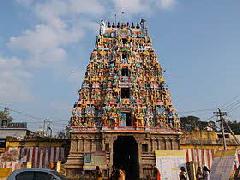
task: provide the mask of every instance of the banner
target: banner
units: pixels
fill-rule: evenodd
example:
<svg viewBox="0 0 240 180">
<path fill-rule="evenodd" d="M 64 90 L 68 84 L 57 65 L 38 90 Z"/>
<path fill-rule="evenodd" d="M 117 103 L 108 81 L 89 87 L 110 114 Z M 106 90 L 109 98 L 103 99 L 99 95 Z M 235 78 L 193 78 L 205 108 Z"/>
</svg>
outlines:
<svg viewBox="0 0 240 180">
<path fill-rule="evenodd" d="M 224 180 L 229 179 L 234 169 L 234 165 L 236 157 L 236 150 L 225 150 L 227 151 L 221 150 L 223 151 L 217 151 L 214 155 L 214 157 L 211 169 L 210 175 L 210 179 L 213 180 Z"/>
<path fill-rule="evenodd" d="M 186 169 L 186 152 L 183 150 L 157 150 L 155 151 L 156 155 L 156 166 L 160 173 L 161 179 L 162 180 L 168 180 L 179 179 L 180 167 L 185 167 Z"/>
<path fill-rule="evenodd" d="M 84 167 L 83 165 L 84 170 L 95 170 L 97 165 L 98 167 L 99 165 L 100 169 L 107 169 L 107 164 L 106 153 L 104 152 L 96 152 L 92 153 L 85 153 L 84 156 Z"/>
</svg>

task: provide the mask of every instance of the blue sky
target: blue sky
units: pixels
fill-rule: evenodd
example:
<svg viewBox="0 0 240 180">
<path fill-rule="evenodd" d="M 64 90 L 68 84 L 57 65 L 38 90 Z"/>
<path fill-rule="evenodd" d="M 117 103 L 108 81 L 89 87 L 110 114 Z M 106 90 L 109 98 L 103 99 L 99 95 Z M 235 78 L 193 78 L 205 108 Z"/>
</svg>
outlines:
<svg viewBox="0 0 240 180">
<path fill-rule="evenodd" d="M 90 53 L 94 47 L 95 37 L 98 31 L 98 22 L 102 19 L 113 21 L 115 12 L 119 20 L 136 22 L 145 17 L 152 38 L 154 47 L 158 55 L 160 63 L 166 71 L 165 76 L 172 95 L 175 106 L 180 115 L 195 115 L 200 117 L 204 120 L 212 116 L 212 111 L 218 107 L 222 107 L 230 113 L 230 118 L 238 120 L 240 116 L 238 107 L 240 100 L 240 59 L 240 1 L 236 0 L 220 0 L 183 1 L 177 0 L 111 0 L 102 1 L 98 0 L 50 0 L 46 1 L 28 0 L 10 0 L 0 2 L 0 107 L 7 106 L 22 113 L 11 112 L 16 120 L 29 122 L 30 129 L 37 129 L 41 127 L 44 118 L 48 118 L 53 121 L 54 132 L 62 129 L 67 123 L 71 114 L 71 108 L 78 97 L 77 92 L 81 85 L 84 72 L 89 59 Z M 40 118 L 30 118 L 29 114 Z M 122 16 L 120 15 L 122 11 L 126 13 Z"/>
</svg>

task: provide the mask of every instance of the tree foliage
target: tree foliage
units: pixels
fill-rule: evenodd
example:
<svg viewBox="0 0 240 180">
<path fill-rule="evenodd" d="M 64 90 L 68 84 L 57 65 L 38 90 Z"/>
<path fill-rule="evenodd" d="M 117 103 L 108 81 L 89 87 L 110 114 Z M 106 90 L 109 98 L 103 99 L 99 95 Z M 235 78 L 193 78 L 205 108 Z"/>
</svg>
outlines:
<svg viewBox="0 0 240 180">
<path fill-rule="evenodd" d="M 231 129 L 234 133 L 234 134 L 238 134 L 239 136 L 240 132 L 240 122 L 237 122 L 236 120 L 234 121 L 228 121 L 227 123 Z"/>
<path fill-rule="evenodd" d="M 207 129 L 205 128 L 210 127 L 214 130 L 216 130 L 216 125 L 214 121 L 203 121 L 199 119 L 201 118 L 194 116 L 189 116 L 185 117 L 181 117 L 180 119 L 181 125 L 181 129 L 185 131 L 202 130 Z"/>
<path fill-rule="evenodd" d="M 181 117 L 180 120 L 181 124 L 181 128 L 183 131 L 187 131 L 189 132 L 195 130 L 204 130 L 208 127 L 212 128 L 214 131 L 218 131 L 217 130 L 216 122 L 212 121 L 203 121 L 199 119 L 201 118 L 194 116 L 187 116 L 185 117 Z M 240 122 L 237 122 L 236 120 L 234 121 L 228 121 L 226 122 L 231 129 L 234 133 L 240 135 Z M 225 132 L 230 132 L 228 128 L 224 122 L 224 126 Z"/>
<path fill-rule="evenodd" d="M 13 119 L 11 115 L 10 114 L 9 109 L 5 108 L 4 110 L 0 110 L 0 125 L 1 127 L 4 123 L 8 123 L 7 124 L 12 122 Z"/>
</svg>

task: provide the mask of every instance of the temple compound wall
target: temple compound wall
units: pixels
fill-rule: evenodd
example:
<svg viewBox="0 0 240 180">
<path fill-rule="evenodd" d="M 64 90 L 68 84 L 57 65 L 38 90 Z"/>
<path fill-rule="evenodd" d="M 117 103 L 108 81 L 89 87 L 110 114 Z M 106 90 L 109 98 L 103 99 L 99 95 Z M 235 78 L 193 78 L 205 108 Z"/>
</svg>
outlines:
<svg viewBox="0 0 240 180">
<path fill-rule="evenodd" d="M 105 178 L 109 177 L 113 167 L 114 163 L 114 142 L 117 141 L 118 137 L 132 137 L 136 140 L 137 144 L 137 151 L 136 151 L 138 158 L 139 174 L 139 178 L 144 179 L 151 177 L 152 179 L 156 179 L 155 158 L 155 150 L 175 150 L 180 149 L 180 139 L 178 133 L 172 133 L 147 132 L 143 131 L 127 132 L 116 131 L 102 132 L 91 132 L 81 132 L 72 133 L 71 140 L 72 138 L 70 154 L 68 157 L 68 162 L 66 167 L 66 171 L 68 176 L 74 176 L 80 174 L 84 169 L 84 154 L 88 153 L 92 153 L 100 151 L 104 152 L 106 156 L 106 166 L 100 167 L 103 171 Z M 92 169 L 96 168 L 93 165 Z"/>
</svg>

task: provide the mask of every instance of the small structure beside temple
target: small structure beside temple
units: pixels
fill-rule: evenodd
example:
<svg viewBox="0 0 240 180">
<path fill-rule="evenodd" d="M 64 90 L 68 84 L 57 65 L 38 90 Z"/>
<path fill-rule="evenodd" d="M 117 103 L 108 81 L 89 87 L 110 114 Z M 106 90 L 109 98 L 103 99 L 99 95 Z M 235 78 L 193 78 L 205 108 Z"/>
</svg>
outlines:
<svg viewBox="0 0 240 180">
<path fill-rule="evenodd" d="M 65 163 L 69 150 L 70 145 L 70 141 L 68 139 L 64 139 L 45 137 L 36 137 L 26 136 L 22 139 L 14 137 L 7 137 L 3 148 L 1 149 L 3 150 L 0 154 L 0 168 L 9 168 L 13 171 L 17 169 L 26 168 L 48 168 L 57 170 L 57 163 L 61 164 Z"/>
<path fill-rule="evenodd" d="M 0 156 L 1 154 L 1 153 L 5 152 L 6 142 L 7 137 L 14 137 L 19 139 L 23 139 L 26 136 L 30 134 L 30 132 L 27 128 L 27 123 L 25 122 L 13 122 L 13 118 L 10 116 L 8 107 L 7 109 L 6 107 L 3 111 L 0 111 Z"/>
<path fill-rule="evenodd" d="M 170 94 L 165 82 L 162 68 L 158 61 L 157 56 L 152 46 L 152 42 L 144 19 L 138 24 L 130 23 L 105 23 L 103 20 L 100 25 L 100 31 L 96 38 L 96 45 L 91 54 L 90 59 L 81 88 L 79 91 L 79 98 L 74 105 L 70 122 L 71 132 L 71 146 L 69 155 L 65 166 L 67 175 L 72 177 L 84 173 L 86 174 L 98 166 L 103 170 L 103 174 L 106 178 L 110 174 L 112 167 L 123 168 L 126 172 L 127 179 L 136 179 L 149 177 L 156 178 L 155 157 L 155 150 L 175 150 L 180 149 L 180 121 L 172 103 Z"/>
</svg>

